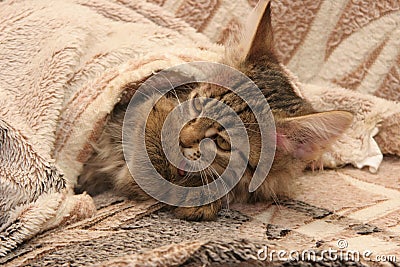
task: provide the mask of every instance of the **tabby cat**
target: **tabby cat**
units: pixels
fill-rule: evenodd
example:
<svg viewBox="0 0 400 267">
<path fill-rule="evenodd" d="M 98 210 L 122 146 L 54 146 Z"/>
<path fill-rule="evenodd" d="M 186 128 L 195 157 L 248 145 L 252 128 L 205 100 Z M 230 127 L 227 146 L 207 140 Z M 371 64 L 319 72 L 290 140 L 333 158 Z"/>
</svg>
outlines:
<svg viewBox="0 0 400 267">
<path fill-rule="evenodd" d="M 250 202 L 268 200 L 277 195 L 286 194 L 292 179 L 301 173 L 307 165 L 317 160 L 321 155 L 351 124 L 352 115 L 345 111 L 315 112 L 309 103 L 298 95 L 296 86 L 285 69 L 274 54 L 270 5 L 269 1 L 261 1 L 255 11 L 252 27 L 245 30 L 242 37 L 228 47 L 222 62 L 242 72 L 253 80 L 269 103 L 276 124 L 276 150 L 273 163 L 267 178 L 255 192 L 249 193 L 248 188 L 255 169 L 259 163 L 261 148 L 261 138 L 257 121 L 246 103 L 234 93 L 235 89 L 245 89 L 246 83 L 239 83 L 232 91 L 220 86 L 208 84 L 200 84 L 177 88 L 178 95 L 168 94 L 158 101 L 151 112 L 146 124 L 146 146 L 153 165 L 164 178 L 178 184 L 188 186 L 196 186 L 204 184 L 204 175 L 208 183 L 223 172 L 230 157 L 230 142 L 225 129 L 216 122 L 206 118 L 196 118 L 182 128 L 179 139 L 182 153 L 190 160 L 195 160 L 200 157 L 199 142 L 205 138 L 212 138 L 215 142 L 217 149 L 216 157 L 211 166 L 212 171 L 200 173 L 187 173 L 178 169 L 169 163 L 162 150 L 160 136 L 161 127 L 168 114 L 184 99 L 199 99 L 192 108 L 198 115 L 203 110 L 212 110 L 213 101 L 201 102 L 202 97 L 214 98 L 231 107 L 240 117 L 246 127 L 250 142 L 250 155 L 245 173 L 239 182 L 226 198 L 229 202 Z M 118 193 L 132 198 L 141 200 L 150 198 L 134 181 L 125 163 L 122 150 L 122 127 L 126 106 L 119 104 L 111 115 L 103 133 L 95 147 L 95 154 L 89 159 L 79 180 L 81 188 L 92 194 L 96 194 L 108 188 L 112 188 Z M 222 207 L 223 201 L 221 199 L 206 205 L 198 207 L 176 207 L 173 212 L 179 217 L 190 220 L 214 220 Z"/>
</svg>

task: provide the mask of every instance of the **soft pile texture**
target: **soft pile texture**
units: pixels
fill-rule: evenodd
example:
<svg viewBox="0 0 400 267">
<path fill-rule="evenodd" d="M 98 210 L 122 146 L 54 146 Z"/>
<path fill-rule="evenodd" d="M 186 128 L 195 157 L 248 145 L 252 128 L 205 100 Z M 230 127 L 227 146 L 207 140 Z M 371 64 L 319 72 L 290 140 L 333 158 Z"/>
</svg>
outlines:
<svg viewBox="0 0 400 267">
<path fill-rule="evenodd" d="M 92 216 L 97 208 L 88 195 L 72 196 L 71 190 L 84 163 L 91 154 L 91 144 L 101 132 L 107 115 L 121 99 L 154 72 L 183 62 L 203 60 L 217 61 L 223 53 L 223 43 L 238 30 L 240 21 L 250 13 L 254 1 L 206 1 L 198 2 L 189 0 L 133 1 L 94 0 L 88 1 L 7 1 L 0 3 L 0 104 L 0 254 L 6 253 L 25 240 L 44 230 Z M 392 100 L 399 100 L 399 38 L 400 8 L 397 1 L 302 1 L 278 0 L 272 3 L 277 53 L 296 78 L 300 92 L 318 110 L 345 109 L 355 113 L 355 120 L 351 128 L 323 158 L 325 165 L 332 167 L 347 163 L 360 167 L 368 166 L 376 172 L 382 159 L 382 152 L 400 156 L 400 105 Z M 228 245 L 231 237 L 227 236 L 221 244 L 213 243 L 203 236 L 206 241 L 192 241 L 180 245 L 185 248 L 159 247 L 160 258 L 170 255 L 166 251 L 197 251 L 207 243 L 214 249 Z M 124 261 L 146 261 L 146 254 L 136 255 L 142 249 L 136 249 Z M 246 244 L 235 240 L 229 250 L 246 251 Z M 150 214 L 153 210 L 140 206 L 141 214 Z M 83 222 L 83 229 L 90 228 L 91 220 Z M 109 206 L 117 211 L 119 207 Z"/>
<path fill-rule="evenodd" d="M 83 163 L 88 159 L 92 150 L 91 144 L 101 132 L 107 115 L 120 100 L 127 87 L 134 89 L 153 72 L 188 61 L 210 60 L 215 61 L 222 50 L 222 46 L 214 44 L 186 24 L 153 5 L 145 2 L 141 3 L 122 4 L 111 1 L 5 1 L 0 8 L 1 31 L 0 38 L 0 63 L 2 67 L 0 74 L 0 129 L 1 133 L 0 160 L 0 229 L 3 240 L 0 246 L 0 255 L 8 251 L 24 240 L 45 229 L 89 217 L 96 211 L 91 199 L 88 195 L 72 196 L 72 189 L 82 168 Z M 17 220 L 28 222 L 16 225 Z"/>
</svg>

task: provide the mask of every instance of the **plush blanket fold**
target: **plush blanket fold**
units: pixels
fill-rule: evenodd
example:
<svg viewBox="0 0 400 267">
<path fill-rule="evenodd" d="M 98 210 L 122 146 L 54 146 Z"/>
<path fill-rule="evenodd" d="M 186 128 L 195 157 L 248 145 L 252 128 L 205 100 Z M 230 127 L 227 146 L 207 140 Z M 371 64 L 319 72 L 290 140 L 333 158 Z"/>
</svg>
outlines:
<svg viewBox="0 0 400 267">
<path fill-rule="evenodd" d="M 143 1 L 85 0 L 51 1 L 46 0 L 26 1 L 13 0 L 0 2 L 0 224 L 0 255 L 4 255 L 25 240 L 44 230 L 92 216 L 96 210 L 90 197 L 86 195 L 73 196 L 71 192 L 84 163 L 91 154 L 91 144 L 100 134 L 108 115 L 119 100 L 134 92 L 124 92 L 128 87 L 132 91 L 154 72 L 185 62 L 198 61 L 218 61 L 224 52 L 224 47 L 213 42 L 225 40 L 239 20 L 239 10 L 244 14 L 250 5 L 238 2 L 237 16 L 223 22 L 218 18 L 232 9 L 229 1 L 206 8 L 187 1 L 155 1 L 160 6 Z M 323 158 L 325 166 L 333 167 L 350 163 L 360 168 L 367 166 L 376 172 L 383 157 L 381 152 L 400 155 L 400 104 L 381 98 L 341 88 L 355 84 L 343 78 L 362 61 L 356 45 L 342 53 L 346 44 L 341 45 L 335 38 L 339 38 L 335 32 L 325 37 L 329 44 L 326 56 L 310 56 L 309 45 L 319 41 L 317 32 L 322 26 L 317 22 L 333 7 L 326 1 L 318 1 L 313 19 L 302 23 L 307 23 L 308 35 L 304 32 L 293 51 L 285 51 L 287 38 L 282 31 L 282 23 L 278 13 L 290 5 L 288 0 L 274 1 L 277 33 L 277 44 L 280 56 L 294 74 L 300 77 L 299 81 L 294 78 L 303 96 L 310 101 L 317 110 L 343 109 L 352 111 L 355 115 L 354 123 L 348 131 Z M 388 19 L 379 22 L 380 27 L 387 29 L 387 40 L 380 51 L 385 54 L 371 65 L 371 72 L 384 77 L 391 69 L 379 70 L 377 66 L 398 55 L 393 37 L 396 31 L 392 26 L 400 21 L 398 7 L 393 7 L 388 13 Z M 191 16 L 208 21 L 194 26 L 188 15 L 194 10 L 199 14 L 204 14 L 215 8 L 214 16 Z M 365 39 L 367 28 L 346 39 L 350 43 L 354 43 L 356 38 Z M 369 76 L 365 74 L 366 79 L 362 80 L 358 91 L 373 92 L 366 81 Z M 349 64 L 330 72 L 350 53 Z M 197 243 L 188 243 L 187 249 L 197 247 Z M 17 221 L 27 222 L 22 230 Z M 211 31 L 212 24 L 220 34 Z M 342 27 L 344 19 L 336 22 Z M 317 52 L 325 53 L 319 46 Z M 318 66 L 323 66 L 322 71 L 318 72 Z M 166 252 L 173 248 L 165 247 Z M 371 50 L 365 48 L 365 54 Z M 136 256 L 131 260 L 140 260 Z M 221 24 L 227 27 L 224 31 Z"/>
</svg>

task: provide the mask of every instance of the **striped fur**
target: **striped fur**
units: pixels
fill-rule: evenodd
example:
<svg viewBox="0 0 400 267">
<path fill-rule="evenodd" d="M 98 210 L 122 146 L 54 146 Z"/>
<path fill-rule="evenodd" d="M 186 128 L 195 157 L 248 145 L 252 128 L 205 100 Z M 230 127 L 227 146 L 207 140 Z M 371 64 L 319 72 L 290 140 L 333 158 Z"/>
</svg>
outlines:
<svg viewBox="0 0 400 267">
<path fill-rule="evenodd" d="M 255 169 L 260 162 L 261 140 L 259 125 L 248 105 L 236 93 L 240 91 L 245 91 L 252 85 L 246 81 L 234 81 L 235 85 L 232 91 L 216 85 L 200 84 L 191 89 L 189 95 L 183 94 L 183 98 L 195 99 L 201 107 L 191 107 L 195 109 L 212 110 L 217 101 L 224 103 L 232 108 L 240 117 L 246 128 L 250 145 L 250 154 L 246 171 L 238 184 L 227 196 L 227 201 L 250 202 L 268 200 L 282 194 L 288 194 L 291 179 L 299 175 L 306 166 L 315 160 L 345 131 L 352 121 L 352 114 L 342 111 L 336 111 L 317 113 L 312 109 L 311 105 L 297 94 L 294 81 L 278 61 L 273 48 L 270 9 L 269 1 L 263 0 L 254 14 L 262 17 L 250 19 L 259 22 L 252 31 L 254 36 L 242 35 L 248 39 L 240 40 L 227 49 L 226 57 L 222 62 L 230 65 L 247 75 L 259 88 L 269 104 L 276 123 L 276 138 L 277 146 L 273 164 L 269 174 L 264 183 L 254 193 L 249 193 L 248 188 Z M 174 97 L 166 96 L 158 102 L 146 124 L 146 141 L 148 152 L 155 167 L 166 179 L 185 186 L 198 186 L 211 181 L 223 173 L 230 159 L 229 140 L 226 129 L 213 120 L 198 117 L 183 127 L 180 136 L 181 150 L 188 159 L 195 160 L 200 157 L 199 142 L 208 137 L 215 140 L 217 151 L 216 158 L 209 169 L 201 173 L 191 173 L 183 175 L 165 159 L 161 146 L 160 133 L 163 122 L 168 114 L 179 102 Z M 117 191 L 136 199 L 142 199 L 147 197 L 134 182 L 124 163 L 121 150 L 121 129 L 124 110 L 115 110 L 97 146 L 97 153 L 89 161 L 80 181 L 88 190 L 94 185 L 93 178 L 110 177 L 105 186 L 113 185 Z M 175 213 L 178 217 L 191 220 L 210 220 L 215 218 L 222 205 L 222 199 L 205 206 L 188 208 L 180 207 L 175 209 Z M 223 114 L 214 114 L 213 118 L 219 118 L 226 121 L 231 119 Z M 203 101 L 203 97 L 211 98 L 211 101 Z M 263 13 L 259 11 L 260 6 L 264 6 Z M 214 73 L 223 77 L 228 74 Z M 92 188 L 93 193 L 97 190 Z"/>
</svg>

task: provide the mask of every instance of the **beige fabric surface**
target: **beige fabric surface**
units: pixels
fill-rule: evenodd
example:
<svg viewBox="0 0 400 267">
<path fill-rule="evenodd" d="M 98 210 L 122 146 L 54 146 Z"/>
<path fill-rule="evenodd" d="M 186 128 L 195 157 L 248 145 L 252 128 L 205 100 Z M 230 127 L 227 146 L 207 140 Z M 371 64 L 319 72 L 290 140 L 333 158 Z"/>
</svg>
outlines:
<svg viewBox="0 0 400 267">
<path fill-rule="evenodd" d="M 133 88 L 155 71 L 187 61 L 206 60 L 215 61 L 223 54 L 223 47 L 211 41 L 222 43 L 238 29 L 239 22 L 250 13 L 253 2 L 212 0 L 198 2 L 189 0 L 144 1 L 104 0 L 38 1 L 7 1 L 0 3 L 0 135 L 0 238 L 0 254 L 8 252 L 25 240 L 46 229 L 70 223 L 93 215 L 96 208 L 88 195 L 72 196 L 70 190 L 91 150 L 89 145 L 100 133 L 107 115 L 121 98 L 126 87 Z M 382 156 L 381 152 L 400 155 L 399 123 L 400 105 L 388 100 L 398 100 L 399 55 L 398 34 L 400 13 L 398 1 L 357 1 L 358 9 L 355 1 L 301 1 L 277 0 L 272 2 L 277 51 L 282 60 L 299 80 L 298 87 L 305 98 L 309 99 L 317 110 L 341 109 L 350 110 L 356 114 L 354 123 L 348 132 L 324 158 L 325 165 L 330 166 L 351 163 L 359 167 L 370 166 L 372 171 L 377 171 Z M 389 99 L 376 98 L 372 94 Z"/>
<path fill-rule="evenodd" d="M 126 87 L 133 88 L 155 71 L 188 61 L 217 60 L 222 50 L 222 46 L 214 44 L 186 24 L 154 5 L 139 1 L 123 4 L 111 1 L 7 1 L 0 4 L 0 24 L 2 29 L 0 35 L 0 101 L 1 105 L 0 118 L 1 145 L 0 150 L 0 231 L 4 239 L 0 245 L 0 254 L 7 252 L 22 241 L 45 229 L 93 215 L 95 211 L 92 200 L 87 195 L 73 196 L 71 192 L 83 165 L 91 153 L 91 144 L 101 132 L 106 117 L 120 99 Z M 23 225 L 16 225 L 14 220 L 27 220 Z M 48 206 L 49 199 L 54 201 Z"/>
</svg>

